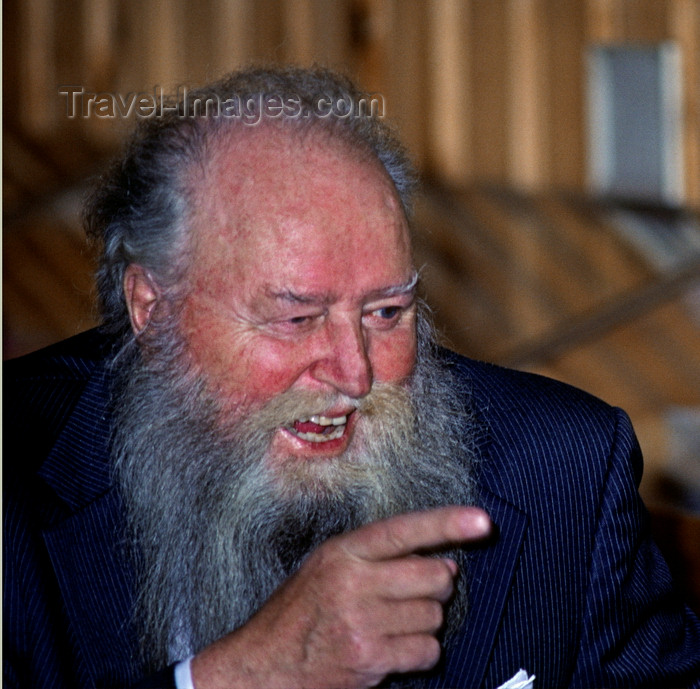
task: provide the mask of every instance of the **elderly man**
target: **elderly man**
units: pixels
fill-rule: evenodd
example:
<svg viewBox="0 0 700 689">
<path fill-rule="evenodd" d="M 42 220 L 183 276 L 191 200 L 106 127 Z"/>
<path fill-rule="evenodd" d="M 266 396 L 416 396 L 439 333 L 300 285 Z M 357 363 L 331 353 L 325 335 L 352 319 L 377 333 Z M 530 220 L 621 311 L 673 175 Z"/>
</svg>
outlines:
<svg viewBox="0 0 700 689">
<path fill-rule="evenodd" d="M 498 687 L 523 668 L 538 686 L 685 686 L 700 682 L 700 625 L 674 597 L 667 570 L 648 538 L 645 515 L 636 493 L 641 459 L 626 415 L 562 384 L 460 358 L 436 347 L 417 297 L 408 223 L 413 176 L 401 146 L 349 82 L 324 70 L 247 70 L 186 97 L 177 107 L 145 123 L 87 205 L 88 231 L 103 247 L 98 279 L 104 327 L 13 363 L 6 375 L 7 432 L 20 438 L 5 460 L 5 686 L 52 687 L 340 688 L 377 686 Z"/>
</svg>

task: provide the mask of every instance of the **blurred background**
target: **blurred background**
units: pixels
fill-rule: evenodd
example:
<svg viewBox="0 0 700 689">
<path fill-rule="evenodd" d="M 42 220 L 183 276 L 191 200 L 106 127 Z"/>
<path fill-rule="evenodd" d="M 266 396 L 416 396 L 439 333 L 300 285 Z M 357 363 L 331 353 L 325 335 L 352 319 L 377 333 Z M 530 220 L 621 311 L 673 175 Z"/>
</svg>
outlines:
<svg viewBox="0 0 700 689">
<path fill-rule="evenodd" d="M 697 0 L 198 0 L 3 0 L 3 357 L 20 355 L 95 325 L 92 257 L 80 231 L 80 204 L 90 181 L 116 152 L 135 119 L 118 111 L 139 93 L 148 97 L 203 83 L 249 61 L 319 63 L 342 69 L 384 100 L 385 114 L 397 124 L 426 181 L 414 222 L 426 295 L 447 343 L 466 355 L 543 373 L 572 383 L 626 409 L 634 421 L 647 460 L 642 492 L 651 508 L 659 540 L 695 606 L 700 611 L 700 4 Z"/>
</svg>

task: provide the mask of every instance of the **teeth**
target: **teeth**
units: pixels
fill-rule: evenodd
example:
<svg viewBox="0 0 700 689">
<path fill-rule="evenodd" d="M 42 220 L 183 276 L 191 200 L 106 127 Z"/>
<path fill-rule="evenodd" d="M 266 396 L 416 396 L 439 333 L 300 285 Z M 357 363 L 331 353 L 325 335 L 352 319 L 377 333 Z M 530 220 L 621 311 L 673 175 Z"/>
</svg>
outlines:
<svg viewBox="0 0 700 689">
<path fill-rule="evenodd" d="M 344 433 L 348 419 L 347 415 L 333 417 L 329 417 L 321 415 L 313 415 L 309 417 L 298 418 L 297 423 L 303 423 L 310 422 L 324 428 L 324 431 L 319 433 L 313 432 L 305 432 L 297 430 L 293 423 L 288 429 L 298 437 L 309 442 L 322 443 L 342 437 Z"/>
<path fill-rule="evenodd" d="M 307 419 L 299 419 L 300 422 L 310 421 L 318 425 L 325 426 L 331 426 L 329 425 L 338 426 L 343 425 L 347 423 L 347 415 L 336 417 L 327 417 L 318 415 L 314 415 Z"/>
<path fill-rule="evenodd" d="M 341 437 L 344 432 L 344 426 L 339 426 L 329 433 L 327 434 L 322 434 L 310 432 L 294 432 L 298 437 L 306 441 L 320 443 L 326 442 Z M 313 421 L 313 416 L 311 422 L 320 423 L 316 421 Z M 318 424 L 321 425 L 331 425 L 329 424 Z"/>
</svg>

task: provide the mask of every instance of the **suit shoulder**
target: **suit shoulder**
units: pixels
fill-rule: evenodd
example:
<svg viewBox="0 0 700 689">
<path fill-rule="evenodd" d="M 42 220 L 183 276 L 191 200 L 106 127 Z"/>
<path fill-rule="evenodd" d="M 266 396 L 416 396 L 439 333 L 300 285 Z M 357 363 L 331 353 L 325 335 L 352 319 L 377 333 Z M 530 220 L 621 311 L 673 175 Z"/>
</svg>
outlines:
<svg viewBox="0 0 700 689">
<path fill-rule="evenodd" d="M 84 380 L 90 377 L 95 367 L 101 363 L 112 347 L 112 340 L 97 328 L 82 333 L 39 350 L 3 363 L 3 377 L 5 386 L 29 380 Z"/>
<path fill-rule="evenodd" d="M 544 414 L 563 409 L 576 409 L 583 413 L 605 419 L 616 418 L 620 411 L 604 401 L 585 391 L 563 382 L 538 374 L 508 368 L 498 365 L 475 360 L 447 351 L 445 355 L 445 360 L 462 385 L 468 390 L 476 407 L 498 413 L 506 413 L 519 410 L 523 413 Z"/>
<path fill-rule="evenodd" d="M 615 452 L 631 460 L 630 468 L 638 481 L 642 470 L 641 454 L 631 423 L 625 412 L 578 388 L 543 376 L 476 361 L 450 353 L 447 360 L 456 377 L 467 393 L 474 417 L 478 420 L 490 456 L 507 470 L 517 466 L 524 472 L 552 472 L 548 480 L 574 474 L 584 480 L 592 480 L 591 472 L 596 474 L 596 481 L 602 480 Z"/>
<path fill-rule="evenodd" d="M 111 347 L 110 340 L 97 330 L 91 330 L 38 351 L 3 363 L 3 419 L 5 442 L 5 454 L 4 473 L 7 477 L 8 465 L 27 473 L 33 471 L 52 445 L 92 376 L 104 369 L 105 358 Z M 22 463 L 14 462 L 11 457 L 17 450 L 21 447 Z"/>
</svg>

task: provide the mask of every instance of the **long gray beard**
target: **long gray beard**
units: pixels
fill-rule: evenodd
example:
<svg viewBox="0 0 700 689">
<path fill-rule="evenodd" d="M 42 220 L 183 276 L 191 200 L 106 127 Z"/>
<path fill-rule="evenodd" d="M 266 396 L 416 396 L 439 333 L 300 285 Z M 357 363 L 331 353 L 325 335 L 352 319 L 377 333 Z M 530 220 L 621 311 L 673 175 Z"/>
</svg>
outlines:
<svg viewBox="0 0 700 689">
<path fill-rule="evenodd" d="M 129 550 L 136 563 L 137 581 L 136 619 L 145 667 L 152 670 L 186 657 L 245 623 L 316 546 L 334 535 L 395 514 L 450 504 L 473 504 L 473 425 L 465 406 L 466 391 L 456 389 L 454 380 L 435 359 L 424 322 L 417 366 L 408 386 L 375 385 L 369 396 L 357 402 L 360 414 L 350 449 L 340 457 L 313 461 L 275 458 L 272 462 L 266 453 L 271 436 L 279 426 L 330 407 L 329 399 L 286 394 L 227 427 L 201 376 L 184 366 L 182 345 L 162 347 L 159 356 L 146 363 L 138 356 L 121 368 L 115 402 L 115 432 L 113 448 L 116 474 L 127 510 Z M 467 608 L 466 578 L 461 576 L 446 615 L 446 635 L 456 630 Z M 464 567 L 464 552 L 458 550 L 441 552 L 455 558 Z"/>
</svg>

